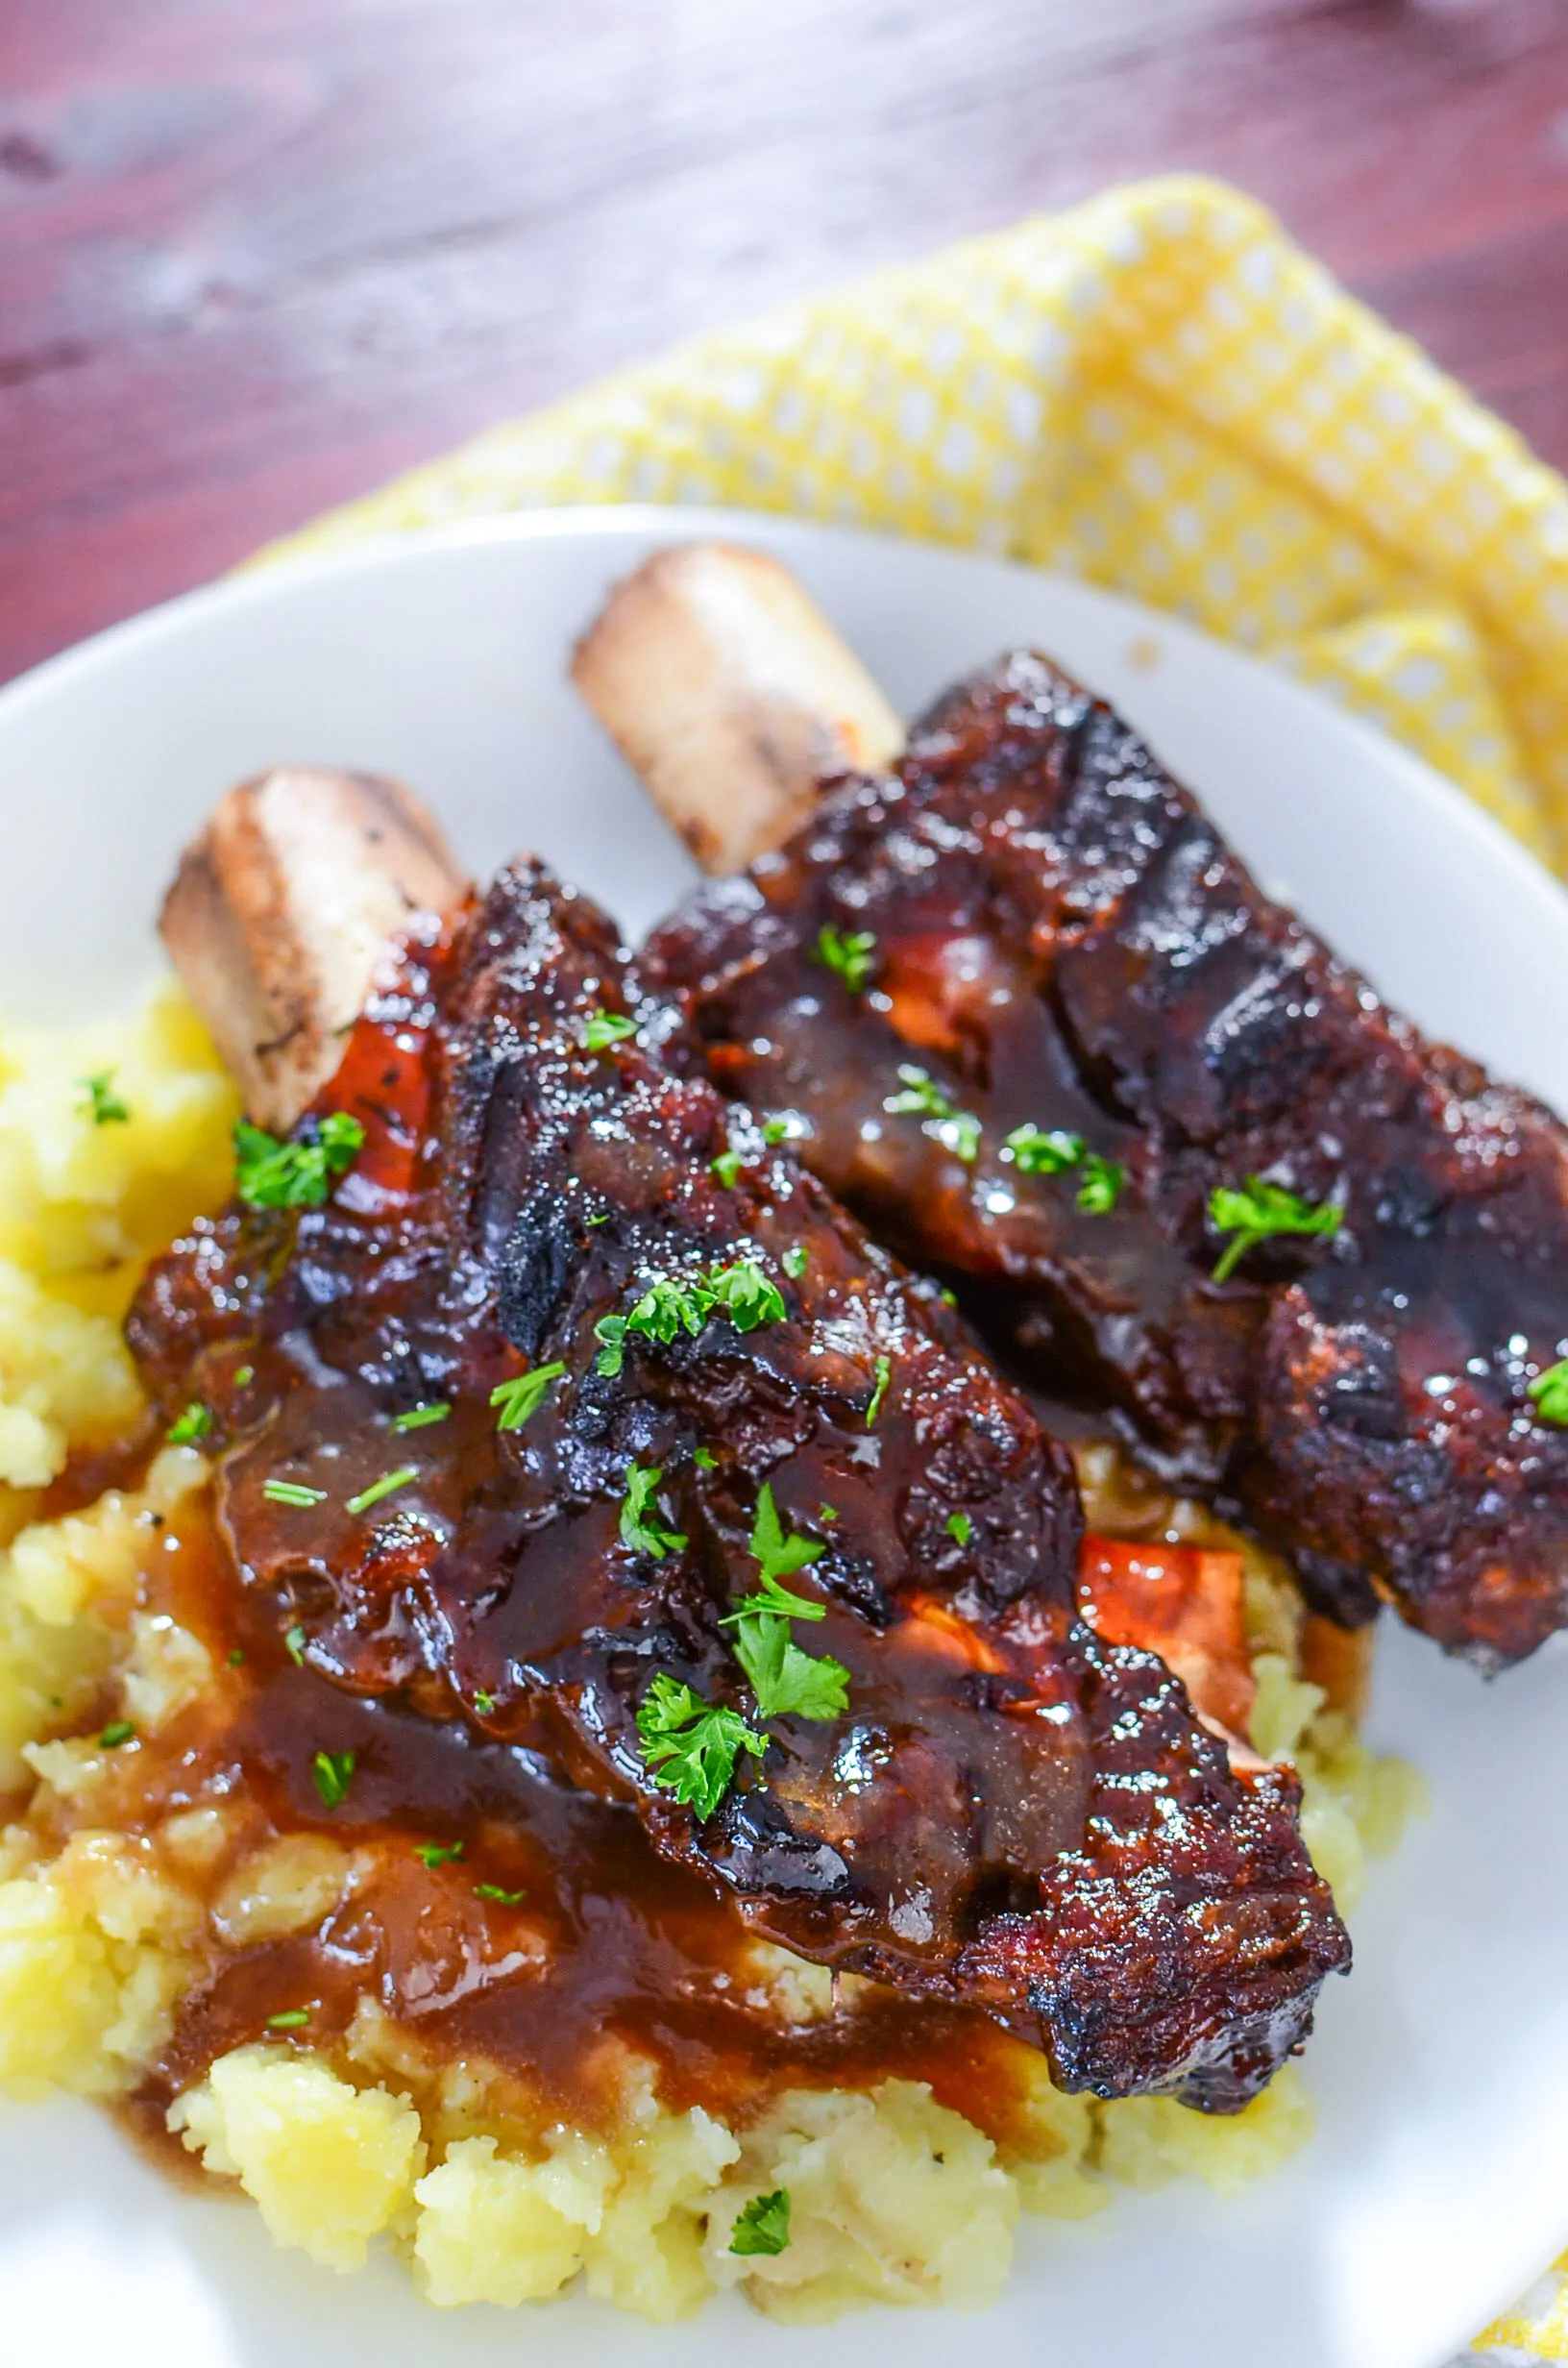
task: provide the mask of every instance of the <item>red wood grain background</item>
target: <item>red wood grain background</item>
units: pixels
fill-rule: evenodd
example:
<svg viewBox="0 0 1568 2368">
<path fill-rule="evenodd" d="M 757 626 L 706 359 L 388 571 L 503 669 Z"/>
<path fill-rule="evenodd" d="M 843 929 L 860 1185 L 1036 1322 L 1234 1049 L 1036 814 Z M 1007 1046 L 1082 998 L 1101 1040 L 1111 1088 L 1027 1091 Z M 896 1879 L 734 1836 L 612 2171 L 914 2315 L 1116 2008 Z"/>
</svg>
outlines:
<svg viewBox="0 0 1568 2368">
<path fill-rule="evenodd" d="M 1354 285 L 1520 426 L 1549 458 L 1568 465 L 1568 0 L 0 0 L 0 678 L 101 625 L 220 571 L 263 539 L 488 423 L 739 313 L 1139 173 L 1193 167 L 1227 175 L 1262 196 Z"/>
</svg>

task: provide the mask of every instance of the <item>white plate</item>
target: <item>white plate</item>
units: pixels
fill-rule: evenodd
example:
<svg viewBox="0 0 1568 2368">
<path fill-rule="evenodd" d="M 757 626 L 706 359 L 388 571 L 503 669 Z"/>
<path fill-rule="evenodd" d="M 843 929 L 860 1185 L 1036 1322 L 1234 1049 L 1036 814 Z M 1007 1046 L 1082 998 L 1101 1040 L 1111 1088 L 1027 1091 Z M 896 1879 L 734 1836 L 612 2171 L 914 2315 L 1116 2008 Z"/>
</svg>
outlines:
<svg viewBox="0 0 1568 2368">
<path fill-rule="evenodd" d="M 610 581 L 663 541 L 711 530 L 763 544 L 794 565 L 897 701 L 912 708 L 1010 641 L 1036 640 L 1121 703 L 1201 795 L 1254 865 L 1418 1020 L 1568 1108 L 1568 1039 L 1556 988 L 1568 973 L 1568 900 L 1508 839 L 1421 764 L 1268 669 L 1126 602 L 999 562 L 772 519 L 651 509 L 556 513 L 390 544 L 224 585 L 113 630 L 0 694 L 0 807 L 5 853 L 0 1010 L 41 1018 L 101 1010 L 154 974 L 153 914 L 179 844 L 231 781 L 282 758 L 395 771 L 432 802 L 476 868 L 532 847 L 640 932 L 687 884 L 690 865 L 579 709 L 564 679 L 565 654 Z M 1008 2296 L 973 2337 L 938 2313 L 842 2324 L 804 2338 L 822 2368 L 895 2344 L 906 2368 L 949 2361 L 953 2343 L 979 2339 L 997 2367 L 1435 2368 L 1568 2237 L 1568 1646 L 1488 1687 L 1399 1630 L 1381 1648 L 1374 1739 L 1421 1763 L 1434 1781 L 1434 1813 L 1377 1878 L 1356 1923 L 1357 1972 L 1328 1989 L 1306 2069 L 1319 2108 L 1318 2136 L 1279 2177 L 1232 2203 L 1183 2187 L 1125 2199 L 1088 2227 L 1026 2222 Z M 389 2263 L 344 2282 L 270 2247 L 253 2211 L 165 2185 L 91 2109 L 61 2104 L 0 2116 L 0 2314 L 6 2357 L 64 2368 L 422 2368 L 436 2348 L 446 2368 L 511 2361 L 710 2368 L 797 2358 L 803 2342 L 727 2303 L 682 2330 L 657 2331 L 577 2299 L 514 2318 L 484 2308 L 431 2319 Z"/>
</svg>

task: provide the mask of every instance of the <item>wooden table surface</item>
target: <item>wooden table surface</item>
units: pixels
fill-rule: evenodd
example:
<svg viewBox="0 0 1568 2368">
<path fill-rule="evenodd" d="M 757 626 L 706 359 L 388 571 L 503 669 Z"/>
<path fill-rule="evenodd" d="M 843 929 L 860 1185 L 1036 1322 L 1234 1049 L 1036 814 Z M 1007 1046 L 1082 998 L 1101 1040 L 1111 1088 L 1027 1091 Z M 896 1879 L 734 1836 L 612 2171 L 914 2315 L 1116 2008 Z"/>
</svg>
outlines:
<svg viewBox="0 0 1568 2368">
<path fill-rule="evenodd" d="M 484 426 L 731 317 L 1138 174 L 1192 167 L 1227 176 L 1262 196 L 1351 284 L 1523 430 L 1548 458 L 1568 465 L 1568 0 L 11 0 L 0 12 L 0 678 L 109 622 L 221 571 L 259 542 Z"/>
</svg>

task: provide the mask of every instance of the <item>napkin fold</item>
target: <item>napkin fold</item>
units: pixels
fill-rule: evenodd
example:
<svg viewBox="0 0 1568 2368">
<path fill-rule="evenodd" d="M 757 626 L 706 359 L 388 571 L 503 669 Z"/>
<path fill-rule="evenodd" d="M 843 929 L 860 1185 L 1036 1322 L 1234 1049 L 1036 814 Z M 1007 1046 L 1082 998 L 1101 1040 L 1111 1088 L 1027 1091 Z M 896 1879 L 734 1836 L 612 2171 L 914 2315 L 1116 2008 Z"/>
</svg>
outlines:
<svg viewBox="0 0 1568 2368">
<path fill-rule="evenodd" d="M 525 419 L 504 424 L 266 551 L 263 560 L 331 550 L 377 534 L 537 506 L 626 501 L 710 504 L 879 528 L 1017 557 L 1140 598 L 1284 665 L 1424 754 L 1557 871 L 1568 873 L 1568 485 L 1409 343 L 1352 298 L 1250 198 L 1204 179 L 1137 184 L 693 343 Z M 1519 2356 L 1568 2362 L 1568 2255 L 1479 2340 Z"/>
</svg>

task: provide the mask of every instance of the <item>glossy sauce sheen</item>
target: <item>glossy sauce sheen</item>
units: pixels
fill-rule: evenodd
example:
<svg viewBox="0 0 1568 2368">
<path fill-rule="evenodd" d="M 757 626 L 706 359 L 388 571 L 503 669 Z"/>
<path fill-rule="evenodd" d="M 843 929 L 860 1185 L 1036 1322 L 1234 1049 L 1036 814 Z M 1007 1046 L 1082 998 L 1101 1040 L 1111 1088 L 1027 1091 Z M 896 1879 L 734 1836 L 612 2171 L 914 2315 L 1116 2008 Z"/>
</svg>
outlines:
<svg viewBox="0 0 1568 2368">
<path fill-rule="evenodd" d="M 657 1868 L 676 1927 L 698 1898 L 805 1957 L 883 1982 L 924 2011 L 975 2007 L 1047 2052 L 1059 2082 L 1111 2095 L 1156 2088 L 1235 2110 L 1302 2036 L 1319 1983 L 1349 1950 L 1300 1842 L 1288 1773 L 1237 1774 L 1159 1661 L 1099 1641 L 1075 1615 L 1080 1518 L 1070 1466 L 930 1287 L 896 1270 L 799 1170 L 735 1120 L 736 1183 L 711 1173 L 733 1122 L 712 1089 L 675 1077 L 651 1048 L 669 1015 L 645 1012 L 645 1042 L 585 1049 L 588 1017 L 626 995 L 613 934 L 594 909 L 535 871 L 506 875 L 448 940 L 416 945 L 357 1028 L 326 1102 L 365 1122 L 365 1151 L 320 1212 L 233 1212 L 179 1246 L 148 1276 L 130 1334 L 162 1405 L 209 1404 L 223 1453 L 219 1517 L 243 1589 L 280 1638 L 291 1628 L 334 1720 L 281 1754 L 294 1812 L 309 1805 L 304 1748 L 363 1753 L 335 1823 L 474 1791 L 471 1813 L 516 1825 L 496 1771 L 548 1825 L 556 1887 L 581 1881 L 579 1862 Z M 755 1719 L 723 1619 L 758 1582 L 751 1534 L 765 1479 L 784 1526 L 823 1549 L 792 1586 L 823 1613 L 795 1636 L 847 1672 L 847 1710 L 820 1719 L 779 1714 L 704 1821 L 654 1781 L 636 1723 L 655 1670 Z M 745 1259 L 777 1285 L 783 1315 L 749 1327 L 722 1314 L 664 1344 L 627 1334 L 623 1370 L 600 1370 L 599 1323 L 635 1304 L 651 1277 Z M 712 2018 L 711 1989 L 622 1935 L 614 1953 L 658 1971 L 637 1992 L 686 2029 Z M 557 1359 L 567 1370 L 522 1429 L 500 1430 L 490 1397 L 498 1383 Z M 593 1933 L 643 1915 L 644 1878 L 589 1883 Z M 626 1532 L 630 1467 L 659 1474 L 649 1508 L 665 1550 Z M 468 1928 L 434 1947 L 433 1997 L 467 1984 Z M 253 1749 L 272 1752 L 297 1686 L 262 1697 Z M 264 1492 L 275 1479 L 324 1492 L 317 1506 L 278 1505 Z M 408 1484 L 362 1512 L 348 1501 L 402 1467 Z M 444 1422 L 398 1435 L 398 1414 L 450 1401 Z"/>
</svg>

